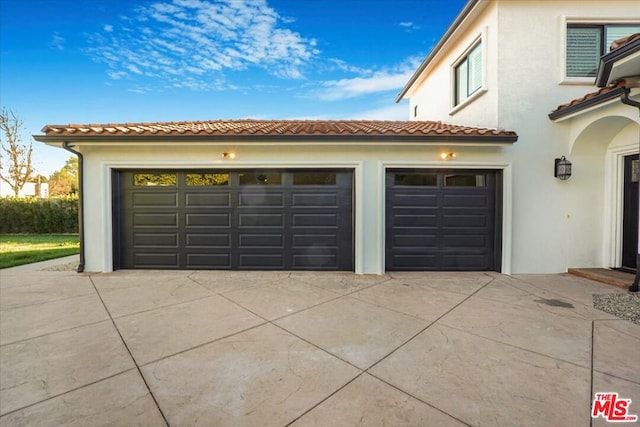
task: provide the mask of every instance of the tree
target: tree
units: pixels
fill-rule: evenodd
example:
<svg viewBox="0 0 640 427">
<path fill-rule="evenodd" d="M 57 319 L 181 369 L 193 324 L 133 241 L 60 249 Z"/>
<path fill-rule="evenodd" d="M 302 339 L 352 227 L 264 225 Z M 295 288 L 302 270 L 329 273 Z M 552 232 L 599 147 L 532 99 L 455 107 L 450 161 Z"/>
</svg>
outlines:
<svg viewBox="0 0 640 427">
<path fill-rule="evenodd" d="M 49 178 L 49 196 L 59 196 L 76 194 L 78 191 L 78 158 L 74 156 L 69 158 L 61 169 L 53 173 Z"/>
<path fill-rule="evenodd" d="M 0 134 L 5 137 L 1 139 L 0 162 L 0 179 L 8 184 L 17 197 L 25 183 L 29 182 L 34 172 L 32 164 L 32 144 L 26 145 L 21 143 L 21 137 L 20 133 L 23 123 L 14 113 L 3 108 L 0 114 Z"/>
</svg>

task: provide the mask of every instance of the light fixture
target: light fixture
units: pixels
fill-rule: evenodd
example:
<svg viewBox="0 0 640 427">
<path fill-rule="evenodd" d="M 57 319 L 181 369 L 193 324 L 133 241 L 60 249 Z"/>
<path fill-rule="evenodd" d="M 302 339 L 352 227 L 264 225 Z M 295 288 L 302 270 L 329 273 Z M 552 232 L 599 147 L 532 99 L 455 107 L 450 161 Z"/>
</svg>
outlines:
<svg viewBox="0 0 640 427">
<path fill-rule="evenodd" d="M 572 171 L 572 163 L 563 156 L 560 158 L 556 158 L 554 162 L 554 177 L 555 177 L 561 180 L 567 180 L 571 177 Z"/>
<path fill-rule="evenodd" d="M 222 154 L 223 158 L 232 160 L 235 159 L 236 155 L 234 152 L 223 152 Z"/>
<path fill-rule="evenodd" d="M 440 158 L 443 160 L 450 160 L 456 157 L 456 153 L 452 152 L 443 152 L 440 154 Z"/>
</svg>

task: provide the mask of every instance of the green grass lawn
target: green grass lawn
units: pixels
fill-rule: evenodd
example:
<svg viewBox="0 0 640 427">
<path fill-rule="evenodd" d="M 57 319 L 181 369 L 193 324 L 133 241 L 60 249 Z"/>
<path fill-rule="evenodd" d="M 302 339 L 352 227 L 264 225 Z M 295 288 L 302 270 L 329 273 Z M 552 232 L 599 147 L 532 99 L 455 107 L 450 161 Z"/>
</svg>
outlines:
<svg viewBox="0 0 640 427">
<path fill-rule="evenodd" d="M 67 256 L 79 253 L 79 239 L 77 234 L 0 234 L 0 269 Z"/>
</svg>

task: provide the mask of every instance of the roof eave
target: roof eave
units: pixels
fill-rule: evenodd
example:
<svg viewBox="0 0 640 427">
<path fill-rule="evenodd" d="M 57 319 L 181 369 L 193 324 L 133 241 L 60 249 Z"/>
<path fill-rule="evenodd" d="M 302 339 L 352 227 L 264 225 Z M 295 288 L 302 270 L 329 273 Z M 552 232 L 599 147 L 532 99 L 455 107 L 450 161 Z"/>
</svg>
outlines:
<svg viewBox="0 0 640 427">
<path fill-rule="evenodd" d="M 604 87 L 610 84 L 609 79 L 615 63 L 636 52 L 640 49 L 640 39 L 636 39 L 607 54 L 602 56 L 599 63 L 596 80 L 596 85 L 599 87 Z"/>
<path fill-rule="evenodd" d="M 494 144 L 514 144 L 518 138 L 516 134 L 498 135 L 418 135 L 414 134 L 408 135 L 389 134 L 385 135 L 209 135 L 178 134 L 154 135 L 83 135 L 34 135 L 34 140 L 51 145 L 67 143 L 83 144 L 100 143 L 172 142 L 219 143 L 252 143 L 291 144 L 307 142 L 311 143 L 316 142 L 331 143 L 337 145 L 345 145 L 351 143 L 415 143 L 448 143 L 489 145 Z"/>
<path fill-rule="evenodd" d="M 608 92 L 600 95 L 572 106 L 567 107 L 560 110 L 549 113 L 548 116 L 551 120 L 556 120 L 573 114 L 577 112 L 582 111 L 597 105 L 605 102 L 609 100 L 619 98 L 622 93 L 624 92 L 624 88 L 620 87 Z"/>
<path fill-rule="evenodd" d="M 481 0 L 469 0 L 465 6 L 449 27 L 445 33 L 434 47 L 426 58 L 420 65 L 403 88 L 396 98 L 395 102 L 397 103 L 401 101 L 431 61 L 440 51 L 460 25 L 464 21 L 474 8 Z"/>
</svg>

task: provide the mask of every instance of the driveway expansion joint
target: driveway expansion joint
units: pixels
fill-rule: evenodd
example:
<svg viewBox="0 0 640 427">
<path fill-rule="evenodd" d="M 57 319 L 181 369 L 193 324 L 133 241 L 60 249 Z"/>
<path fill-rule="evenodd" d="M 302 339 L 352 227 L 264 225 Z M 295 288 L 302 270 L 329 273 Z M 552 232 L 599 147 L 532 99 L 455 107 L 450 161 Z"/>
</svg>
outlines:
<svg viewBox="0 0 640 427">
<path fill-rule="evenodd" d="M 156 407 L 161 415 L 166 425 L 168 426 L 170 425 L 167 418 L 159 404 L 149 385 L 140 368 L 140 367 L 132 353 L 129 347 L 110 312 L 95 284 L 92 278 L 90 276 L 90 280 L 100 300 L 108 314 L 109 318 L 121 341 L 132 360 L 134 364 L 136 369 Z"/>
</svg>

